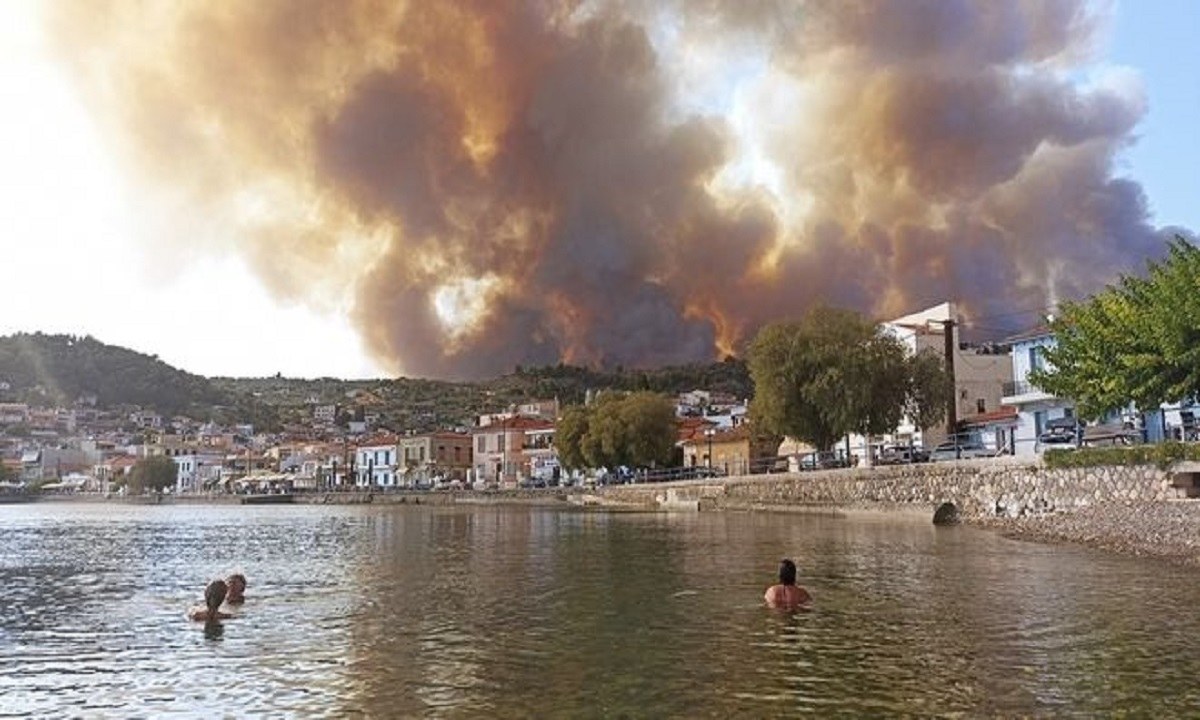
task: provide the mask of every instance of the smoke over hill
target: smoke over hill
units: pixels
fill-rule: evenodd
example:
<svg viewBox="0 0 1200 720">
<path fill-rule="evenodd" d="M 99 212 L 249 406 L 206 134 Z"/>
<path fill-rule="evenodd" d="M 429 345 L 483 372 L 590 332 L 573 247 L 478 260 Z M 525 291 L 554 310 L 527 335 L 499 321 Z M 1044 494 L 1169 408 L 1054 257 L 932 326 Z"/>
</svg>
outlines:
<svg viewBox="0 0 1200 720">
<path fill-rule="evenodd" d="M 887 317 L 953 298 L 969 316 L 1026 322 L 1013 314 L 1089 292 L 1163 251 L 1165 233 L 1150 225 L 1140 185 L 1114 175 L 1114 158 L 1129 142 L 1145 105 L 1135 81 L 1092 68 L 1102 12 L 1088 2 L 687 0 L 673 2 L 444 0 L 412 3 L 263 1 L 239 3 L 67 3 L 52 18 L 56 44 L 119 136 L 128 161 L 166 203 L 201 219 L 160 241 L 242 253 L 276 295 L 320 306 L 349 296 L 354 320 L 371 351 L 399 373 L 472 378 L 557 361 L 645 366 L 710 359 L 735 349 L 763 323 L 824 301 Z"/>
</svg>

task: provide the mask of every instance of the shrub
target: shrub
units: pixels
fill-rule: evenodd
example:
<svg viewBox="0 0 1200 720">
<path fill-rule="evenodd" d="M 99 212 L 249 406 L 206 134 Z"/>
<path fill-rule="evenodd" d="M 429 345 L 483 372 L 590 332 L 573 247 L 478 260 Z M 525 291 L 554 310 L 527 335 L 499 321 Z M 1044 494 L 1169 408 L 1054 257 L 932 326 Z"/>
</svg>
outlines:
<svg viewBox="0 0 1200 720">
<path fill-rule="evenodd" d="M 1051 468 L 1072 468 L 1110 466 L 1154 465 L 1161 469 L 1165 469 L 1173 463 L 1182 460 L 1191 460 L 1200 461 L 1200 445 L 1174 442 L 1167 443 L 1068 450 L 1057 449 L 1047 451 L 1044 456 L 1045 464 Z"/>
</svg>

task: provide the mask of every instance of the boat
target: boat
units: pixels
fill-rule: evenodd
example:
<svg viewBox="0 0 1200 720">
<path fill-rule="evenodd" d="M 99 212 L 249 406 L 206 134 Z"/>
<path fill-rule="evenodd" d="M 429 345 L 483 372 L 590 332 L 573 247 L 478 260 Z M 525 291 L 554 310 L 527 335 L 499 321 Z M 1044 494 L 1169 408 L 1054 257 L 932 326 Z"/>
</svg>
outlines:
<svg viewBox="0 0 1200 720">
<path fill-rule="evenodd" d="M 294 495 L 290 493 L 265 493 L 261 494 L 254 494 L 241 496 L 240 500 L 242 505 L 275 504 L 290 504 L 294 502 Z"/>
</svg>

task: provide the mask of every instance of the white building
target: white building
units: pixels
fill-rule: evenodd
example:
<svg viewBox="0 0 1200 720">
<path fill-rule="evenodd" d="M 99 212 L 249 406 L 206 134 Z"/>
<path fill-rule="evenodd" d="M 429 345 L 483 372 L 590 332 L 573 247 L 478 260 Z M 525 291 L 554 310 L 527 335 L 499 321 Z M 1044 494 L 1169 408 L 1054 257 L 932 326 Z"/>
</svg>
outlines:
<svg viewBox="0 0 1200 720">
<path fill-rule="evenodd" d="M 1037 439 L 1046 429 L 1049 422 L 1062 418 L 1075 417 L 1073 401 L 1059 398 L 1045 392 L 1028 381 L 1032 370 L 1046 367 L 1045 349 L 1054 346 L 1054 335 L 1049 328 L 1043 326 L 1007 339 L 1012 345 L 1011 359 L 1014 380 L 1006 384 L 1001 402 L 1005 405 L 1015 407 L 1017 411 L 1017 422 L 1013 435 L 1013 454 L 1019 456 L 1030 456 L 1042 451 Z"/>
<path fill-rule="evenodd" d="M 945 303 L 882 323 L 884 329 L 903 343 L 909 353 L 932 352 L 943 358 L 951 357 L 954 382 L 955 416 L 933 427 L 917 428 L 909 418 L 904 418 L 893 433 L 873 439 L 873 446 L 895 443 L 933 448 L 947 438 L 947 427 L 953 422 L 999 410 L 1004 388 L 1013 378 L 1012 361 L 1008 355 L 963 346 L 960 342 L 957 312 L 953 302 Z M 852 435 L 849 440 L 850 453 L 861 458 L 866 453 L 862 436 Z M 948 343 L 945 335 L 948 330 L 951 334 Z"/>
<path fill-rule="evenodd" d="M 355 455 L 355 483 L 360 486 L 395 487 L 398 483 L 397 475 L 398 439 L 392 436 L 383 436 L 358 446 Z"/>
<path fill-rule="evenodd" d="M 170 455 L 171 459 L 175 462 L 177 474 L 175 488 L 175 493 L 199 492 L 213 485 L 221 478 L 224 462 L 224 454 L 217 452 L 194 451 L 187 453 Z"/>
</svg>

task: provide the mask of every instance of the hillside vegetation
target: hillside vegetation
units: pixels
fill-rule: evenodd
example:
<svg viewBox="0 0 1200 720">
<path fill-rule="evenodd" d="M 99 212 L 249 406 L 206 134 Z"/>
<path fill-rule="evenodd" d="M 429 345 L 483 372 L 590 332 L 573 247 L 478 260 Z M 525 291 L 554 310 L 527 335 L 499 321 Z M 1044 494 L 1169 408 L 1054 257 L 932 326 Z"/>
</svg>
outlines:
<svg viewBox="0 0 1200 720">
<path fill-rule="evenodd" d="M 338 404 L 343 422 L 359 412 L 377 415 L 378 425 L 395 430 L 425 430 L 470 425 L 478 414 L 503 411 L 527 401 L 558 398 L 564 405 L 582 402 L 589 390 L 648 390 L 671 394 L 697 389 L 728 393 L 738 398 L 748 398 L 753 391 L 745 363 L 731 357 L 722 362 L 645 370 L 600 370 L 559 364 L 542 368 L 517 368 L 511 374 L 483 382 L 454 382 L 407 378 L 367 380 L 268 378 L 207 378 L 176 369 L 155 357 L 101 342 L 93 338 L 38 333 L 0 337 L 0 382 L 10 385 L 0 398 L 44 405 L 69 405 L 81 397 L 94 396 L 99 406 L 138 405 L 169 416 L 180 414 L 226 422 L 251 422 L 264 431 L 278 429 L 290 423 L 308 423 L 314 404 Z"/>
<path fill-rule="evenodd" d="M 101 342 L 93 338 L 35 333 L 0 337 L 0 382 L 9 385 L 4 397 L 37 405 L 68 406 L 81 397 L 94 396 L 98 405 L 106 407 L 128 404 L 152 408 L 166 415 L 185 414 L 209 415 L 214 409 L 231 403 L 233 399 L 214 386 L 208 379 L 176 369 L 155 357 Z"/>
</svg>

